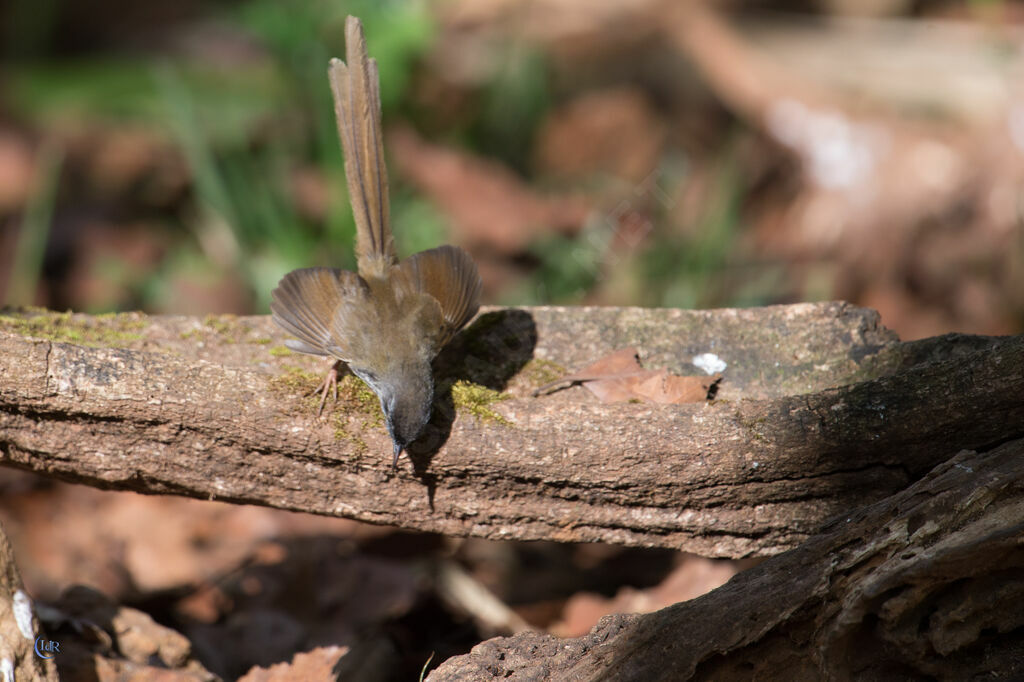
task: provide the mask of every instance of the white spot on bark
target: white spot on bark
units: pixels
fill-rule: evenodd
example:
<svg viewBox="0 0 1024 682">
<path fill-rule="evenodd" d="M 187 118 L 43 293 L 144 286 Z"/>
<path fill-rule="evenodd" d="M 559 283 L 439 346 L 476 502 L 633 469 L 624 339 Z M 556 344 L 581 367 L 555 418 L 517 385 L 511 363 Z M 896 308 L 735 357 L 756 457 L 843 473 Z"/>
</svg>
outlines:
<svg viewBox="0 0 1024 682">
<path fill-rule="evenodd" d="M 30 641 L 34 640 L 34 634 L 32 624 L 33 613 L 31 600 L 25 592 L 21 590 L 17 590 L 13 597 L 13 611 L 17 625 L 21 633 Z"/>
<path fill-rule="evenodd" d="M 709 352 L 693 357 L 692 364 L 710 375 L 724 371 L 728 365 L 715 354 Z"/>
</svg>

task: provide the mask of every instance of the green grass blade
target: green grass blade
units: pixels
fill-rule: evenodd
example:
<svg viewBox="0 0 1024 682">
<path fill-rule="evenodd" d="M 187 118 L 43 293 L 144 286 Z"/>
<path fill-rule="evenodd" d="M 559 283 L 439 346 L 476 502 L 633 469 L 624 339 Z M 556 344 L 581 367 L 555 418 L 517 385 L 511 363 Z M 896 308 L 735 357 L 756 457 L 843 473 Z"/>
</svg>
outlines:
<svg viewBox="0 0 1024 682">
<path fill-rule="evenodd" d="M 6 301 L 9 305 L 29 305 L 33 303 L 42 270 L 44 255 L 50 232 L 63 160 L 63 150 L 55 143 L 46 143 L 40 150 L 37 190 L 30 199 L 25 211 L 18 237 L 10 279 L 8 283 Z"/>
</svg>

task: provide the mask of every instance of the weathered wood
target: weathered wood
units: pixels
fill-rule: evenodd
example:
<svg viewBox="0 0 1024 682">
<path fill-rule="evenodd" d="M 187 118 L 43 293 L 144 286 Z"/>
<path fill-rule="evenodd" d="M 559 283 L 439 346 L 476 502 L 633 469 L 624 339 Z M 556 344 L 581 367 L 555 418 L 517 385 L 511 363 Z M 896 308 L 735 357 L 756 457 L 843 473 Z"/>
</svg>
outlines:
<svg viewBox="0 0 1024 682">
<path fill-rule="evenodd" d="M 0 527 L 0 680 L 16 680 L 26 682 L 56 682 L 58 676 L 52 653 L 44 652 L 45 659 L 35 653 L 37 640 L 44 651 L 51 646 L 45 632 L 39 627 L 39 621 L 35 614 L 32 600 L 24 590 L 10 544 L 2 527 Z"/>
<path fill-rule="evenodd" d="M 1021 435 L 1024 418 L 1024 340 L 951 336 L 903 345 L 878 324 L 877 313 L 832 302 L 742 310 L 694 311 L 592 308 L 538 308 L 489 311 L 457 339 L 438 359 L 439 386 L 463 378 L 512 394 L 500 403 L 454 409 L 451 391 L 441 390 L 431 428 L 397 472 L 390 468 L 387 439 L 374 400 L 343 404 L 321 422 L 303 391 L 313 389 L 317 378 L 286 372 L 289 366 L 321 373 L 323 360 L 268 352 L 284 339 L 266 318 L 74 317 L 0 320 L 0 381 L 0 462 L 63 479 L 102 487 L 267 505 L 443 533 L 509 539 L 553 539 L 673 547 L 715 557 L 769 556 L 796 546 L 832 516 L 904 488 L 957 449 L 975 449 Z M 639 347 L 645 366 L 684 370 L 697 353 L 714 352 L 728 364 L 718 401 L 708 405 L 599 404 L 580 387 L 535 399 L 529 393 L 561 366 L 572 370 L 626 344 Z"/>
<path fill-rule="evenodd" d="M 1015 440 L 981 453 L 963 452 L 936 467 L 925 478 L 887 499 L 840 517 L 799 548 L 768 560 L 704 596 L 646 615 L 607 616 L 586 636 L 568 641 L 539 633 L 526 633 L 479 643 L 470 654 L 449 659 L 427 678 L 432 682 L 477 679 L 524 681 L 785 679 L 790 680 L 911 680 L 1024 679 L 1024 540 L 1024 440 Z"/>
</svg>

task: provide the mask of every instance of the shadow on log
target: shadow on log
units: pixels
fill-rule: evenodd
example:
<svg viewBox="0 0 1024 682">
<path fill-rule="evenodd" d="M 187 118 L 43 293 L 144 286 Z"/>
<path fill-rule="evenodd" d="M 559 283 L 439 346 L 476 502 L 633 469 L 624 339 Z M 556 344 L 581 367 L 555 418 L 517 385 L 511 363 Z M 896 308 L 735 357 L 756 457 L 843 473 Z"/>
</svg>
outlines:
<svg viewBox="0 0 1024 682">
<path fill-rule="evenodd" d="M 875 312 L 832 302 L 740 310 L 694 311 L 597 308 L 534 308 L 505 313 L 471 329 L 438 371 L 454 378 L 465 376 L 506 390 L 487 405 L 457 406 L 444 444 L 419 471 L 393 470 L 376 400 L 356 397 L 335 407 L 327 419 L 317 420 L 309 392 L 324 370 L 315 358 L 290 355 L 267 318 L 110 316 L 105 318 L 37 313 L 0 318 L 0 463 L 75 482 L 110 488 L 258 504 L 460 536 L 529 540 L 591 541 L 674 548 L 712 557 L 768 556 L 796 547 L 832 516 L 894 494 L 960 449 L 981 449 L 1022 435 L 1024 418 L 1024 338 L 997 339 L 951 336 L 904 344 L 879 325 Z M 639 348 L 646 366 L 693 374 L 692 357 L 712 351 L 728 364 L 717 401 L 690 405 L 601 404 L 580 387 L 535 399 L 530 392 L 560 370 L 579 367 L 628 344 Z"/>
</svg>

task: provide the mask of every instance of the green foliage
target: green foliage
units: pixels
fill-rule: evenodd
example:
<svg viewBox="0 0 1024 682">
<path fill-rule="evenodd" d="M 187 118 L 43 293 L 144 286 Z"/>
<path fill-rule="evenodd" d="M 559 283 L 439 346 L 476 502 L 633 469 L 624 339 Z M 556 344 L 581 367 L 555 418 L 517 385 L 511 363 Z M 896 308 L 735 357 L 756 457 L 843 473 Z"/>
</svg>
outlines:
<svg viewBox="0 0 1024 682">
<path fill-rule="evenodd" d="M 398 191 L 392 191 L 392 206 L 391 219 L 396 245 L 401 259 L 418 252 L 439 246 L 447 241 L 447 225 L 445 219 L 431 203 L 422 198 L 398 187 Z"/>
<path fill-rule="evenodd" d="M 533 146 L 533 137 L 544 114 L 550 106 L 547 65 L 541 54 L 519 45 L 506 46 L 500 66 L 494 77 L 482 90 L 479 110 L 468 131 L 471 146 L 485 155 L 499 158 L 521 173 L 526 174 L 529 168 L 529 153 Z"/>
<path fill-rule="evenodd" d="M 385 118 L 397 107 L 408 86 L 415 61 L 432 42 L 434 29 L 425 4 L 418 2 L 335 2 L 304 0 L 282 3 L 271 0 L 258 0 L 222 10 L 226 22 L 239 24 L 269 50 L 269 57 L 227 67 L 182 59 L 160 63 L 138 59 L 108 58 L 19 65 L 5 82 L 15 114 L 49 127 L 85 120 L 165 129 L 184 156 L 191 174 L 194 206 L 176 215 L 191 236 L 153 273 L 141 293 L 141 304 L 150 306 L 169 294 L 168 281 L 182 268 L 193 274 L 216 269 L 237 273 L 248 286 L 258 310 L 266 310 L 271 289 L 287 270 L 314 264 L 353 268 L 352 247 L 355 229 L 345 189 L 343 165 L 326 74 L 327 61 L 333 56 L 344 57 L 344 21 L 347 14 L 359 15 L 365 26 L 370 53 L 378 60 Z M 441 242 L 442 221 L 426 203 L 398 190 L 392 211 L 396 229 L 405 245 L 434 246 Z M 327 204 L 322 220 L 301 212 L 291 191 L 293 173 L 302 168 L 316 169 L 326 180 Z M 47 232 L 35 226 L 31 234 L 37 237 L 39 255 Z M 42 208 L 26 218 L 38 224 Z"/>
<path fill-rule="evenodd" d="M 532 245 L 531 252 L 539 265 L 521 286 L 506 293 L 503 302 L 511 304 L 579 304 L 600 287 L 615 269 L 624 267 L 639 284 L 634 301 L 639 305 L 693 308 L 732 305 L 756 305 L 768 302 L 765 292 L 778 290 L 777 282 L 783 275 L 778 269 L 737 266 L 737 242 L 743 227 L 740 209 L 746 193 L 735 152 L 731 146 L 724 150 L 714 165 L 718 168 L 711 190 L 696 224 L 686 226 L 672 225 L 668 205 L 652 196 L 638 194 L 641 209 L 649 212 L 653 226 L 644 249 L 634 252 L 622 248 L 617 220 L 611 213 L 589 221 L 580 234 L 572 237 L 555 235 L 544 238 Z M 677 187 L 687 180 L 675 167 L 665 164 L 655 179 L 657 187 Z"/>
<path fill-rule="evenodd" d="M 7 303 L 14 305 L 31 305 L 34 301 L 35 294 L 42 268 L 44 252 L 49 233 L 63 158 L 63 151 L 51 145 L 44 147 L 40 155 L 40 178 L 39 187 L 26 208 L 19 231 L 7 292 Z"/>
<path fill-rule="evenodd" d="M 557 303 L 567 304 L 580 303 L 585 295 L 594 288 L 601 273 L 603 259 L 607 252 L 607 245 L 611 235 L 611 227 L 596 220 L 585 227 L 582 233 L 576 237 L 553 235 L 544 238 L 533 244 L 530 250 L 538 261 L 538 267 L 523 287 L 512 292 L 509 303 L 530 304 Z"/>
<path fill-rule="evenodd" d="M 154 75 L 154 62 L 145 60 L 111 57 L 99 57 L 82 60 L 45 61 L 19 65 L 5 74 L 6 103 L 14 114 L 42 126 L 59 128 L 77 121 L 124 123 L 146 126 L 166 126 L 174 121 L 175 113 L 167 108 L 165 95 Z M 197 63 L 175 63 L 174 69 L 196 108 L 196 118 L 204 123 L 204 136 L 221 145 L 242 145 L 256 123 L 265 118 L 286 102 L 280 81 L 275 71 L 264 64 L 257 63 L 225 69 Z"/>
<path fill-rule="evenodd" d="M 266 51 L 258 58 L 228 66 L 178 59 L 161 63 L 107 57 L 84 62 L 21 64 L 5 80 L 13 113 L 46 126 L 82 119 L 150 127 L 166 131 L 182 153 L 190 170 L 192 192 L 188 206 L 158 220 L 184 226 L 185 236 L 149 276 L 134 302 L 144 307 L 166 305 L 177 293 L 171 282 L 184 276 L 214 285 L 226 273 L 242 278 L 258 311 L 266 311 L 271 290 L 287 270 L 319 264 L 353 269 L 354 222 L 350 211 L 326 70 L 329 57 L 344 57 L 344 20 L 351 13 L 364 22 L 369 50 L 379 63 L 385 119 L 412 108 L 407 99 L 415 66 L 434 39 L 435 27 L 426 3 L 398 1 L 254 0 L 217 9 L 223 22 L 241 26 Z M 517 286 L 498 294 L 504 303 L 581 303 L 622 271 L 637 281 L 635 300 L 640 304 L 690 307 L 762 303 L 784 274 L 776 267 L 738 267 L 734 249 L 742 226 L 740 211 L 745 192 L 734 151 L 727 146 L 716 165 L 720 169 L 697 225 L 673 226 L 667 206 L 642 198 L 654 226 L 642 251 L 621 250 L 617 221 L 611 216 L 592 218 L 579 235 L 548 235 L 530 248 L 535 269 Z M 448 131 L 482 155 L 496 157 L 526 176 L 535 133 L 550 103 L 547 67 L 542 55 L 520 42 L 499 48 L 498 68 L 468 101 L 470 110 L 459 118 L 463 129 Z M 446 220 L 433 205 L 392 178 L 392 223 L 401 257 L 446 242 Z M 23 220 L 34 225 L 21 247 L 39 256 L 46 239 L 47 205 L 55 196 L 43 193 Z M 297 171 L 322 180 L 323 203 L 311 211 L 293 190 Z M 658 185 L 673 188 L 686 180 L 669 167 L 661 168 Z M 38 276 L 42 261 L 37 257 L 20 260 L 35 272 L 17 275 L 26 283 Z M 44 49 L 40 37 L 34 52 Z"/>
<path fill-rule="evenodd" d="M 202 210 L 229 226 L 238 247 L 234 267 L 246 278 L 261 310 L 269 305 L 269 293 L 282 274 L 297 267 L 320 265 L 354 268 L 352 251 L 355 229 L 344 188 L 344 171 L 325 72 L 330 56 L 344 56 L 344 17 L 349 13 L 360 15 L 366 29 L 369 50 L 378 61 L 382 82 L 382 106 L 387 113 L 403 92 L 413 60 L 429 43 L 433 31 L 420 3 L 359 3 L 343 7 L 318 0 L 284 3 L 259 0 L 240 7 L 240 21 L 271 49 L 285 98 L 271 117 L 293 125 L 277 127 L 262 145 L 221 145 L 203 136 L 204 122 L 197 115 L 192 95 L 168 69 L 159 73 L 167 106 L 174 114 L 174 129 L 194 175 L 197 198 Z M 317 164 L 330 182 L 330 196 L 323 224 L 312 224 L 298 214 L 293 198 L 287 195 L 289 172 L 302 162 Z M 397 228 L 408 209 L 397 200 L 393 209 Z M 306 137 L 286 134 L 298 122 Z M 424 212 L 417 205 L 410 210 Z"/>
<path fill-rule="evenodd" d="M 717 288 L 723 273 L 729 266 L 729 259 L 734 250 L 735 240 L 740 229 L 739 202 L 742 190 L 735 155 L 731 150 L 726 150 L 717 164 L 718 169 L 708 202 L 697 224 L 681 234 L 662 230 L 656 234 L 651 246 L 642 256 L 641 267 L 647 273 L 648 287 L 646 293 L 650 305 L 689 308 L 727 304 L 728 293 Z"/>
</svg>

